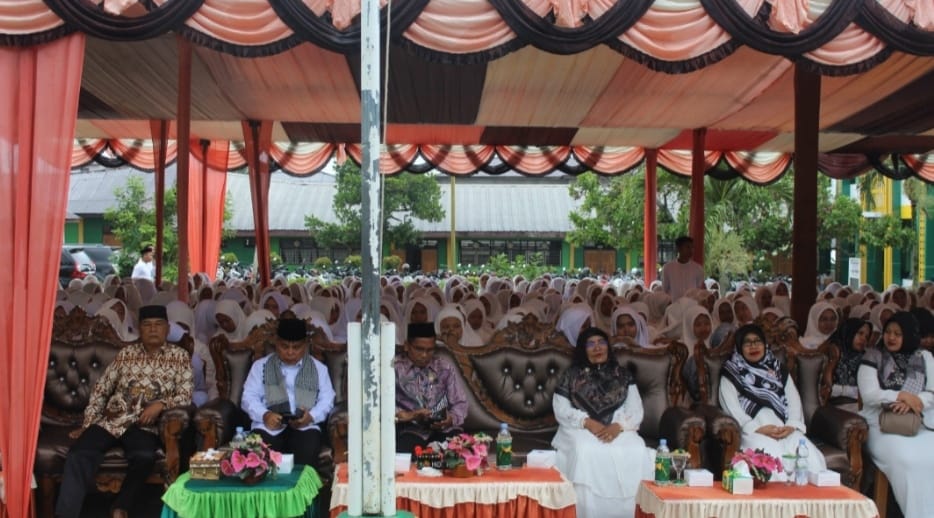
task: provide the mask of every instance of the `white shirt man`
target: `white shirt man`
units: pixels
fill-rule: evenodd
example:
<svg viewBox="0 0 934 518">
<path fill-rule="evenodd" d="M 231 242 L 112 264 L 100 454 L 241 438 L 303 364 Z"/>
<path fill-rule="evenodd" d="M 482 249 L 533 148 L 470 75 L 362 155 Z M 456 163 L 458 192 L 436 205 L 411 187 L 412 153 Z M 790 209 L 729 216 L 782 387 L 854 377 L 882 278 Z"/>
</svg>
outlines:
<svg viewBox="0 0 934 518">
<path fill-rule="evenodd" d="M 143 278 L 155 281 L 155 265 L 153 261 L 153 249 L 150 245 L 141 250 L 141 256 L 140 258 L 134 267 L 131 277 L 132 279 Z"/>
<path fill-rule="evenodd" d="M 671 296 L 672 301 L 679 299 L 689 290 L 693 288 L 704 288 L 705 274 L 702 266 L 691 259 L 693 252 L 693 242 L 689 237 L 683 236 L 676 240 L 678 254 L 677 258 L 665 264 L 662 270 L 662 279 L 663 291 Z"/>
</svg>

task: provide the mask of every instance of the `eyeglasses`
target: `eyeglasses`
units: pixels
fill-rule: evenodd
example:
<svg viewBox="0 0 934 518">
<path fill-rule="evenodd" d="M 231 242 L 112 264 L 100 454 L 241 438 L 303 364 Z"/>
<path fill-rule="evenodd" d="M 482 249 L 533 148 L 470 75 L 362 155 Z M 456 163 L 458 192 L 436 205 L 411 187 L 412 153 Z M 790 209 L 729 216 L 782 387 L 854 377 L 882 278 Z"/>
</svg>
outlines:
<svg viewBox="0 0 934 518">
<path fill-rule="evenodd" d="M 608 345 L 608 341 L 604 339 L 600 338 L 601 339 L 593 340 L 589 340 L 585 342 L 585 347 L 588 348 L 592 348 L 598 346 L 606 346 Z"/>
<path fill-rule="evenodd" d="M 764 342 L 761 338 L 757 337 L 752 337 L 754 338 L 744 339 L 741 346 L 746 347 L 760 346 L 764 344 Z"/>
</svg>

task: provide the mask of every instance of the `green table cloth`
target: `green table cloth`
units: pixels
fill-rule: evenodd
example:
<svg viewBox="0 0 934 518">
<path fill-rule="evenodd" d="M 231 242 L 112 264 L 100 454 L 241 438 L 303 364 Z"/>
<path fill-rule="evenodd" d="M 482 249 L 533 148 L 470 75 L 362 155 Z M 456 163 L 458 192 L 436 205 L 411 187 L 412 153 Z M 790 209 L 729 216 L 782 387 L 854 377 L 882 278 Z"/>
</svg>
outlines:
<svg viewBox="0 0 934 518">
<path fill-rule="evenodd" d="M 216 517 L 271 518 L 314 517 L 314 500 L 322 486 L 322 482 L 314 469 L 309 466 L 296 466 L 290 474 L 269 478 L 255 485 L 247 485 L 235 478 L 223 478 L 219 480 L 191 480 L 189 472 L 182 474 L 168 489 L 162 498 L 164 503 L 161 518 L 199 518 Z"/>
</svg>

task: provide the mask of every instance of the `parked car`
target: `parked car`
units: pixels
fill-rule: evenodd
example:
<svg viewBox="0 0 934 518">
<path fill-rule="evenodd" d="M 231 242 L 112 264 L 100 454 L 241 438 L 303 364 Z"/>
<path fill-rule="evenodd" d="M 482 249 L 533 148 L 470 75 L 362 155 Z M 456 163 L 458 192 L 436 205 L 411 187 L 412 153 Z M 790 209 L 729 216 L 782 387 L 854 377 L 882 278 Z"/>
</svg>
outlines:
<svg viewBox="0 0 934 518">
<path fill-rule="evenodd" d="M 115 250 L 110 246 L 102 244 L 73 244 L 64 246 L 80 248 L 89 256 L 96 266 L 96 270 L 95 274 L 101 281 L 108 275 L 116 273 L 116 257 L 114 257 Z"/>
<path fill-rule="evenodd" d="M 72 245 L 63 245 L 61 254 L 59 280 L 62 287 L 67 287 L 68 283 L 73 279 L 83 279 L 89 275 L 94 275 L 96 271 L 96 266 L 92 259 L 84 252 L 83 248 Z"/>
</svg>

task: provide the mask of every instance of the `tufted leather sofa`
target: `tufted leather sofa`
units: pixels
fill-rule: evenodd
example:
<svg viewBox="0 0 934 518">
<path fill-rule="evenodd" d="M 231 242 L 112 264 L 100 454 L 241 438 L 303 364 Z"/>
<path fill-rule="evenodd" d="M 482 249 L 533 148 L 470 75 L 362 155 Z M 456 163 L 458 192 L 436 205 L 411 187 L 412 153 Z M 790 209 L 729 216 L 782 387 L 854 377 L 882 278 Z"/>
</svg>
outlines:
<svg viewBox="0 0 934 518">
<path fill-rule="evenodd" d="M 868 426 L 863 417 L 828 404 L 832 383 L 832 374 L 839 357 L 839 350 L 829 342 L 814 350 L 804 349 L 794 336 L 776 335 L 773 351 L 782 363 L 786 364 L 800 394 L 808 436 L 825 457 L 829 469 L 840 472 L 843 483 L 859 491 L 863 468 L 862 447 L 868 437 Z M 740 428 L 735 421 L 720 410 L 718 401 L 721 367 L 734 351 L 732 335 L 720 347 L 710 350 L 698 349 L 694 351 L 698 362 L 698 373 L 702 401 L 693 407 L 705 416 L 711 435 L 705 445 L 704 466 L 719 474 L 740 446 Z M 735 440 L 729 430 L 735 427 Z"/>
<path fill-rule="evenodd" d="M 85 410 L 93 387 L 120 350 L 129 343 L 122 342 L 105 320 L 90 317 L 80 308 L 75 308 L 65 317 L 57 320 L 53 326 L 53 331 L 35 463 L 35 473 L 39 486 L 39 516 L 52 517 L 57 487 L 61 480 L 65 458 L 74 441 L 67 434 L 82 425 Z M 164 411 L 160 419 L 159 428 L 164 449 L 157 452 L 157 464 L 147 482 L 164 485 L 172 483 L 180 472 L 182 455 L 179 447 L 182 434 L 188 426 L 191 408 L 175 408 Z M 121 448 L 115 448 L 108 451 L 96 479 L 97 490 L 118 492 L 127 463 Z M 184 345 L 191 352 L 190 339 Z"/>
<path fill-rule="evenodd" d="M 562 335 L 554 332 L 553 326 L 524 321 L 512 324 L 497 332 L 485 346 L 472 348 L 439 345 L 435 354 L 451 361 L 461 375 L 468 399 L 468 411 L 464 426 L 465 431 L 472 433 L 481 431 L 494 434 L 502 422 L 508 423 L 513 437 L 514 458 L 520 463 L 531 449 L 550 449 L 558 425 L 553 413 L 552 396 L 562 374 L 572 363 L 573 349 Z M 704 431 L 703 419 L 676 405 L 684 393 L 680 374 L 686 352 L 683 346 L 676 345 L 655 350 L 621 348 L 616 350 L 618 361 L 634 370 L 646 413 L 639 433 L 650 446 L 655 446 L 660 437 L 666 437 L 676 447 L 682 447 L 697 454 Z M 332 442 L 337 459 L 346 451 L 346 415 L 334 413 L 330 422 Z M 332 380 L 337 388 L 341 374 L 331 370 Z"/>
</svg>

